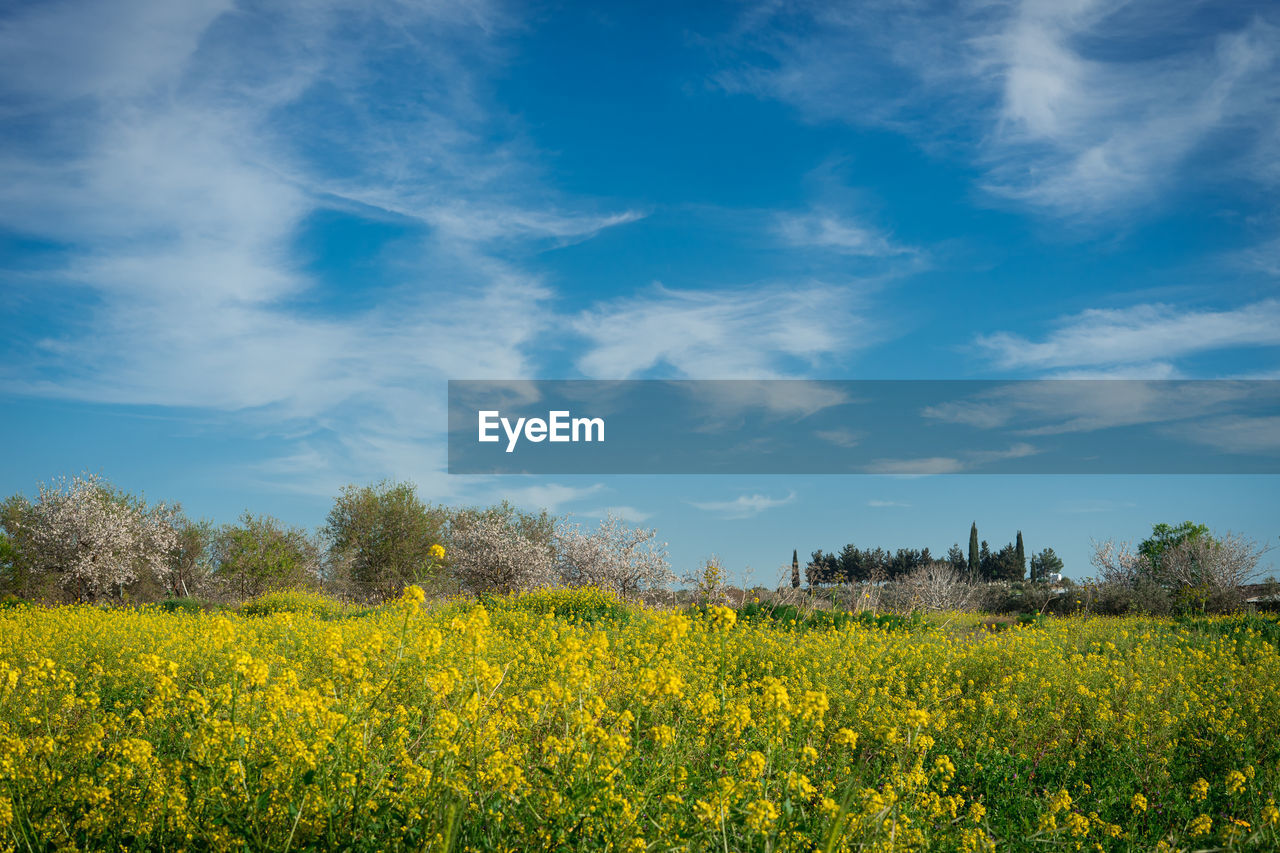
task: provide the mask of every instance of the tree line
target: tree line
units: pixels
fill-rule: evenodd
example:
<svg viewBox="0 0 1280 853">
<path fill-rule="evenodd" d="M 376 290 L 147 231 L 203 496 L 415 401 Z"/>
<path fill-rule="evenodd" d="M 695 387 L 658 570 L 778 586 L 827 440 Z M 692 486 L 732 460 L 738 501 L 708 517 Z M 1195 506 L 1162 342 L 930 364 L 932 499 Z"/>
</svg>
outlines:
<svg viewBox="0 0 1280 853">
<path fill-rule="evenodd" d="M 956 543 L 952 545 L 943 559 L 935 558 L 929 549 L 899 548 L 894 552 L 881 548 L 861 548 L 850 542 L 837 551 L 814 550 L 804 573 L 809 586 L 818 586 L 902 580 L 920 569 L 940 565 L 948 568 L 959 578 L 972 583 L 1005 581 L 1014 582 L 1026 580 L 1028 563 L 1020 530 L 1014 540 L 994 552 L 986 540 L 979 540 L 975 521 L 970 530 L 968 554 Z M 1031 581 L 1047 581 L 1062 573 L 1063 563 L 1052 548 L 1047 547 L 1030 557 Z M 800 579 L 797 557 L 793 554 L 792 585 L 798 587 Z"/>
<path fill-rule="evenodd" d="M 323 525 L 315 532 L 246 510 L 234 524 L 189 519 L 178 504 L 152 502 L 119 489 L 98 476 L 81 476 L 41 485 L 34 500 L 18 494 L 0 502 L 0 595 L 59 602 L 136 603 L 179 597 L 243 601 L 277 589 L 312 588 L 345 598 L 379 601 L 397 597 L 408 584 L 434 584 L 478 594 L 515 592 L 550 585 L 603 587 L 630 599 L 667 584 L 672 578 L 664 544 L 656 541 L 656 531 L 630 527 L 610 516 L 592 530 L 547 513 L 522 511 L 506 502 L 490 507 L 450 507 L 423 503 L 412 483 L 386 481 L 366 486 L 348 485 L 337 495 Z"/>
</svg>

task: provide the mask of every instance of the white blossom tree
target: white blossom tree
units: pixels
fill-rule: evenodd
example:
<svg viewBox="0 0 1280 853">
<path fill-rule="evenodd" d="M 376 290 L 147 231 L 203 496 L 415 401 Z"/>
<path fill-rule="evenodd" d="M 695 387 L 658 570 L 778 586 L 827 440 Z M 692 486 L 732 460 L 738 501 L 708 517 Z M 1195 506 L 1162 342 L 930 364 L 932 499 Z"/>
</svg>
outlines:
<svg viewBox="0 0 1280 853">
<path fill-rule="evenodd" d="M 554 563 L 546 547 L 529 539 L 498 515 L 478 515 L 455 527 L 452 533 L 449 563 L 456 577 L 467 589 L 476 594 L 489 593 L 505 594 L 530 590 L 551 585 L 555 581 Z"/>
<path fill-rule="evenodd" d="M 40 485 L 38 497 L 23 520 L 22 545 L 26 557 L 38 571 L 55 576 L 64 591 L 79 600 L 95 600 L 120 596 L 124 587 L 138 579 L 146 571 L 166 583 L 173 551 L 178 547 L 178 534 L 175 527 L 179 507 L 158 503 L 149 507 L 143 501 L 120 492 L 98 476 L 90 475 Z"/>
<path fill-rule="evenodd" d="M 1234 593 L 1253 579 L 1260 561 L 1267 549 L 1237 534 L 1228 533 L 1224 536 L 1190 539 L 1170 545 L 1161 556 L 1161 576 L 1176 586 L 1201 588 L 1212 591 Z"/>
<path fill-rule="evenodd" d="M 963 610 L 970 604 L 976 589 L 969 584 L 947 562 L 933 561 L 912 571 L 903 582 L 905 592 L 910 596 L 911 608 L 935 611 Z"/>
<path fill-rule="evenodd" d="M 667 559 L 666 543 L 658 543 L 656 530 L 628 526 L 610 512 L 596 529 L 588 532 L 583 530 L 580 525 L 563 522 L 557 527 L 554 541 L 557 558 L 557 571 L 560 582 L 567 586 L 592 586 L 613 591 L 621 598 L 636 599 L 644 592 L 662 588 L 675 578 Z"/>
<path fill-rule="evenodd" d="M 1093 552 L 1090 559 L 1091 563 L 1098 572 L 1097 580 L 1105 584 L 1114 584 L 1131 585 L 1140 579 L 1145 573 L 1145 562 L 1142 556 L 1132 548 L 1129 542 L 1117 542 L 1111 538 L 1100 542 L 1093 541 Z"/>
</svg>

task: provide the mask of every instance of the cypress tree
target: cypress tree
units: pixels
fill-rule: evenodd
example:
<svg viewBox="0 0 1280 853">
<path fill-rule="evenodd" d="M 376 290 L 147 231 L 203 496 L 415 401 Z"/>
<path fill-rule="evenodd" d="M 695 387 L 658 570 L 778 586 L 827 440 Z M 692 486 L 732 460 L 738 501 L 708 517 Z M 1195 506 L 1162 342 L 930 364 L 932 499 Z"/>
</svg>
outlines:
<svg viewBox="0 0 1280 853">
<path fill-rule="evenodd" d="M 971 527 L 968 552 L 968 568 L 971 582 L 979 577 L 979 545 L 978 534 L 976 526 L 976 521 L 974 521 Z"/>
<path fill-rule="evenodd" d="M 1015 556 L 1017 563 L 1019 578 L 1020 580 L 1026 567 L 1023 537 L 1019 529 L 1016 536 Z"/>
<path fill-rule="evenodd" d="M 793 549 L 792 574 L 791 584 L 793 589 L 798 589 L 801 584 L 801 579 L 798 558 L 798 550 Z"/>
</svg>

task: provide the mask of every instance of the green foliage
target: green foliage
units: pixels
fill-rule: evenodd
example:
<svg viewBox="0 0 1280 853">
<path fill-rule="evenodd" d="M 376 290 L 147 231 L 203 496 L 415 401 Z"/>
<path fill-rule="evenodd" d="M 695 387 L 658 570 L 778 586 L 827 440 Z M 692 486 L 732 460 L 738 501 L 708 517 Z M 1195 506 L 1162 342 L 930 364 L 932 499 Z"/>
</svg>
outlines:
<svg viewBox="0 0 1280 853">
<path fill-rule="evenodd" d="M 1033 554 L 1031 558 L 1031 580 L 1038 582 L 1047 582 L 1052 574 L 1061 574 L 1064 568 L 1063 562 L 1056 554 L 1052 548 L 1046 548 L 1037 554 Z"/>
<path fill-rule="evenodd" d="M 1228 637 L 1240 643 L 1247 643 L 1258 636 L 1280 649 L 1280 620 L 1273 616 L 1254 614 L 1241 614 L 1226 618 L 1216 618 L 1181 616 L 1176 620 L 1179 625 L 1209 635 Z"/>
<path fill-rule="evenodd" d="M 212 550 L 216 533 L 215 525 L 209 520 L 195 521 L 181 516 L 175 524 L 179 542 L 171 555 L 169 586 L 175 596 L 185 598 L 195 595 L 200 586 L 213 570 L 213 557 Z"/>
<path fill-rule="evenodd" d="M 980 577 L 981 566 L 980 559 L 980 553 L 978 533 L 975 520 L 971 526 L 968 549 L 968 564 L 969 576 L 971 580 L 975 580 Z"/>
<path fill-rule="evenodd" d="M 200 613 L 205 609 L 203 604 L 200 600 L 189 597 L 174 597 L 160 601 L 157 605 L 162 611 L 171 612 Z"/>
<path fill-rule="evenodd" d="M 537 613 L 548 613 L 576 624 L 613 623 L 625 623 L 630 621 L 633 611 L 611 592 L 591 587 L 580 587 L 572 589 L 558 589 L 538 590 L 517 595 L 490 599 L 487 605 L 493 608 L 506 608 Z"/>
<path fill-rule="evenodd" d="M 29 534 L 28 520 L 31 512 L 31 503 L 22 495 L 14 495 L 0 503 L 0 591 L 20 596 L 34 597 L 41 580 L 30 558 L 29 548 L 24 548 L 24 541 Z"/>
<path fill-rule="evenodd" d="M 1164 523 L 1154 524 L 1151 536 L 1138 545 L 1138 554 L 1145 559 L 1154 575 L 1159 578 L 1161 572 L 1161 558 L 1168 549 L 1185 542 L 1194 542 L 1211 538 L 1209 527 L 1189 521 L 1185 521 L 1175 526 Z"/>
<path fill-rule="evenodd" d="M 802 610 L 794 605 L 765 602 L 749 602 L 737 611 L 740 618 L 750 622 L 766 622 L 802 630 L 817 629 L 840 629 L 854 625 L 887 630 L 902 630 L 919 627 L 924 623 L 922 618 L 917 612 L 907 616 L 892 613 L 852 612 L 838 609 L 828 610 Z M 705 616 L 706 607 L 692 607 L 688 612 L 692 615 Z"/>
<path fill-rule="evenodd" d="M 328 516 L 323 533 L 331 541 L 330 551 L 335 563 L 343 567 L 359 591 L 383 599 L 394 597 L 407 585 L 424 583 L 439 573 L 441 564 L 432 558 L 431 548 L 443 542 L 448 516 L 445 509 L 427 506 L 420 500 L 412 483 L 383 481 L 373 485 L 360 487 L 349 485 L 343 488 Z"/>
<path fill-rule="evenodd" d="M 213 543 L 217 576 L 228 584 L 238 598 L 251 598 L 270 590 L 318 584 L 319 555 L 318 546 L 302 528 L 286 526 L 273 517 L 265 515 L 256 516 L 247 511 L 241 517 L 239 525 L 226 525 L 217 532 Z"/>
<path fill-rule="evenodd" d="M 284 589 L 264 594 L 241 606 L 238 611 L 244 616 L 265 616 L 278 613 L 296 613 L 321 618 L 330 618 L 343 615 L 344 609 L 342 603 L 306 589 Z"/>
</svg>

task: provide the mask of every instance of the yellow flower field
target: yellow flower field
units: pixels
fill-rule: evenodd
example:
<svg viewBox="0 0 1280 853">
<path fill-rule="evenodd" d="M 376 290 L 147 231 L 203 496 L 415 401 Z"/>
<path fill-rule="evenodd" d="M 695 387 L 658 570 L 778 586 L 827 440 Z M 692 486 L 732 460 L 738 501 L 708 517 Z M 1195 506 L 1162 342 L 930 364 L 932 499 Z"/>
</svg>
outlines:
<svg viewBox="0 0 1280 853">
<path fill-rule="evenodd" d="M 402 602 L 370 612 L 278 612 L 256 615 L 23 607 L 0 610 L 0 835 L 10 849 L 840 850 L 1280 848 L 1280 654 L 1264 621 L 1218 620 L 1189 625 L 1146 619 L 1065 619 L 993 633 L 962 619 L 891 630 L 862 626 L 802 629 L 713 607 L 707 614 L 643 610 L 585 591 L 541 593 L 491 602 L 432 605 L 411 590 Z"/>
</svg>

